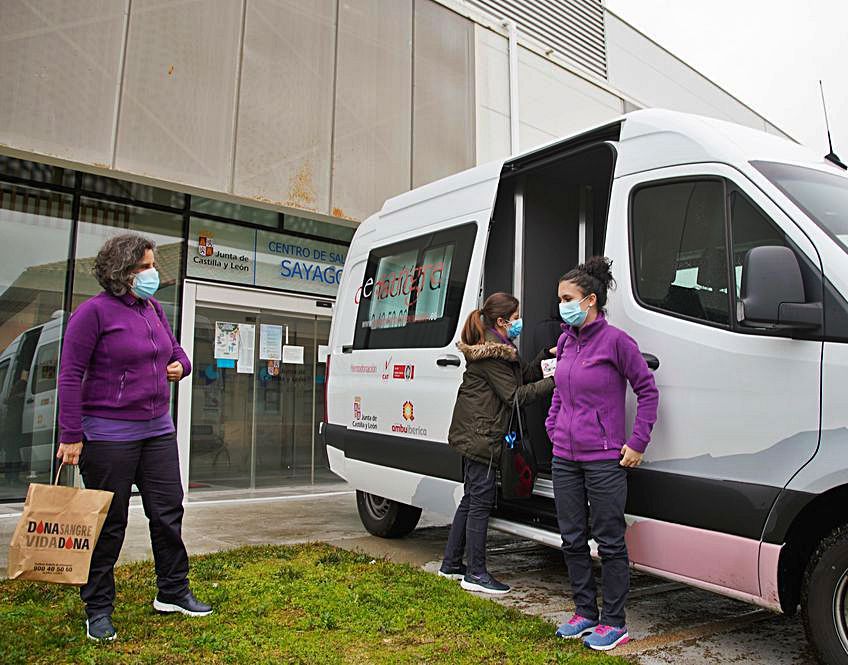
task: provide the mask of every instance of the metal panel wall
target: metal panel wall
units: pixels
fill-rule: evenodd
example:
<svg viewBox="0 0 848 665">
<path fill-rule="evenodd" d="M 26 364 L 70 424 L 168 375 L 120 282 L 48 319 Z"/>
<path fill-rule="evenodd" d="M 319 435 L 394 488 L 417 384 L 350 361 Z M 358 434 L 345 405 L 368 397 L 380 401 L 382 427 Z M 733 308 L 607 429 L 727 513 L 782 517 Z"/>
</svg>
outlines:
<svg viewBox="0 0 848 665">
<path fill-rule="evenodd" d="M 0 143 L 25 150 L 60 156 L 84 163 L 111 164 L 112 138 L 126 6 L 126 0 L 0 0 Z"/>
<path fill-rule="evenodd" d="M 604 28 L 604 10 L 601 0 L 512 0 L 468 0 L 470 4 L 478 6 L 499 17 L 514 20 L 525 39 L 529 38 L 546 47 L 552 57 L 562 57 L 602 78 L 606 76 L 606 58 Z"/>
<path fill-rule="evenodd" d="M 472 22 L 429 0 L 414 0 L 413 133 L 413 160 L 412 183 L 415 187 L 470 167 L 474 164 L 475 129 L 474 118 L 474 60 L 473 51 L 474 35 Z"/>
<path fill-rule="evenodd" d="M 412 37 L 412 0 L 359 0 L 341 3 L 339 10 L 334 133 L 333 138 L 332 215 L 363 219 L 380 208 L 385 199 L 409 189 L 411 161 Z"/>
<path fill-rule="evenodd" d="M 622 99 L 610 93 L 527 49 L 519 47 L 519 85 L 520 149 L 525 150 L 619 115 L 623 112 Z"/>
<path fill-rule="evenodd" d="M 242 13 L 242 2 L 209 0 L 132 0 L 115 165 L 117 169 L 217 190 L 226 190 L 229 181 L 232 144 L 232 130 Z"/>
<path fill-rule="evenodd" d="M 247 8 L 237 133 L 234 190 L 236 194 L 260 199 L 277 204 L 309 210 L 329 212 L 335 50 L 337 6 L 336 0 L 249 0 Z"/>
<path fill-rule="evenodd" d="M 506 38 L 478 25 L 475 29 L 476 42 L 475 49 L 476 71 L 476 105 L 477 117 L 476 156 L 478 164 L 509 156 L 511 151 L 510 140 L 510 107 L 508 42 Z"/>
<path fill-rule="evenodd" d="M 765 120 L 701 74 L 652 41 L 610 12 L 606 12 L 608 79 L 612 85 L 651 107 L 660 107 L 714 117 L 765 130 Z"/>
</svg>

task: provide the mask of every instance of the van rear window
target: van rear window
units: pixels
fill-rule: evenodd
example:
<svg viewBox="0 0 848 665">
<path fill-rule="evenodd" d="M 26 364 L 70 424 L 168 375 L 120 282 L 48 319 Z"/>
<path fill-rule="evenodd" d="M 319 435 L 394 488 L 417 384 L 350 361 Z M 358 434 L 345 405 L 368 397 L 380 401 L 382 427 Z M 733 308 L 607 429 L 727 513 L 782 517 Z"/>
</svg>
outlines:
<svg viewBox="0 0 848 665">
<path fill-rule="evenodd" d="M 448 345 L 455 334 L 477 228 L 474 222 L 449 229 L 428 234 L 375 249 L 370 253 L 363 281 L 354 295 L 358 306 L 356 331 L 354 337 L 354 349 L 383 349 L 387 348 L 440 347 Z"/>
</svg>

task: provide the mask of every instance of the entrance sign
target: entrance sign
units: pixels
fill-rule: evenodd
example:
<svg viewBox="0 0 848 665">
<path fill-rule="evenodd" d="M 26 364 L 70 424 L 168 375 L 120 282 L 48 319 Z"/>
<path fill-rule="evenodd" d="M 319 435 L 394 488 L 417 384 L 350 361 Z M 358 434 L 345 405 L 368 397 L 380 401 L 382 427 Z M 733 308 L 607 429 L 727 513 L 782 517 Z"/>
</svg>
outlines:
<svg viewBox="0 0 848 665">
<path fill-rule="evenodd" d="M 292 236 L 287 234 L 236 226 L 193 217 L 190 224 L 189 247 L 189 260 L 187 266 L 187 276 L 245 285 L 258 286 L 326 296 L 336 296 L 347 252 L 347 246 Z"/>
</svg>

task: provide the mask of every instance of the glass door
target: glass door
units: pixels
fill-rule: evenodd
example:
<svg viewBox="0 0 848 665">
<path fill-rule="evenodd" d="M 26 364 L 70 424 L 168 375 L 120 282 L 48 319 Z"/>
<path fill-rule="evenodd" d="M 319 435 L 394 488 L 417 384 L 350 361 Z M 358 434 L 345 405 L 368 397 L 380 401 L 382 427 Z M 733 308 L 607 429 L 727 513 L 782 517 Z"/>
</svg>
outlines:
<svg viewBox="0 0 848 665">
<path fill-rule="evenodd" d="M 195 311 L 195 322 L 190 439 L 189 489 L 251 489 L 335 479 L 330 472 L 326 454 L 317 442 L 317 426 L 323 414 L 324 351 L 319 352 L 328 342 L 330 322 L 327 318 L 261 309 L 242 311 L 198 304 Z"/>
</svg>

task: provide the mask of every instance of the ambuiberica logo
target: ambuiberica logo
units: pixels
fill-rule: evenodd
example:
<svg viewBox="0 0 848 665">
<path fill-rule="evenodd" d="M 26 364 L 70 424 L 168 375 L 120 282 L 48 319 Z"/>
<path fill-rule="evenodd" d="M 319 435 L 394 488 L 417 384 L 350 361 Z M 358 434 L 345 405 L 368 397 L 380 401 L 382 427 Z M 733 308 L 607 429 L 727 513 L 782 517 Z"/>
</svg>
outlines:
<svg viewBox="0 0 848 665">
<path fill-rule="evenodd" d="M 405 401 L 402 406 L 401 413 L 404 423 L 396 423 L 392 425 L 392 432 L 402 434 L 413 436 L 427 436 L 428 432 L 427 428 L 422 426 L 412 424 L 415 420 L 415 411 L 414 404 L 410 401 Z"/>
<path fill-rule="evenodd" d="M 93 527 L 81 524 L 40 521 L 28 520 L 25 538 L 27 547 L 45 549 L 86 550 L 90 550 L 93 537 Z"/>
</svg>

